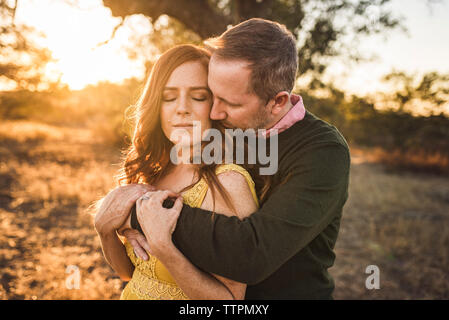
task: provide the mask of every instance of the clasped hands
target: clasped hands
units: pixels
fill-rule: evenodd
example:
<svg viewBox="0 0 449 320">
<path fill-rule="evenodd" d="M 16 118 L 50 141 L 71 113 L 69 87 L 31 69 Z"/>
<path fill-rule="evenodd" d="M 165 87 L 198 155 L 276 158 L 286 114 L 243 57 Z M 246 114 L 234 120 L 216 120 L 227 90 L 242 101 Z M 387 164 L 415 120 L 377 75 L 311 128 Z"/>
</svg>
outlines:
<svg viewBox="0 0 449 320">
<path fill-rule="evenodd" d="M 100 236 L 105 236 L 118 233 L 126 237 L 129 243 L 133 246 L 135 254 L 142 259 L 147 260 L 148 256 L 146 252 L 156 257 L 158 257 L 174 246 L 171 238 L 172 234 L 176 227 L 177 220 L 183 205 L 182 198 L 179 194 L 169 191 L 157 191 L 153 186 L 142 184 L 130 184 L 125 186 L 121 186 L 116 188 L 107 194 L 103 199 L 95 217 L 95 227 Z M 145 235 L 143 235 L 138 231 L 131 228 L 130 219 L 131 208 L 136 202 L 136 208 L 137 218 Z M 163 202 L 168 198 L 176 198 L 173 207 L 168 209 L 163 207 Z"/>
</svg>

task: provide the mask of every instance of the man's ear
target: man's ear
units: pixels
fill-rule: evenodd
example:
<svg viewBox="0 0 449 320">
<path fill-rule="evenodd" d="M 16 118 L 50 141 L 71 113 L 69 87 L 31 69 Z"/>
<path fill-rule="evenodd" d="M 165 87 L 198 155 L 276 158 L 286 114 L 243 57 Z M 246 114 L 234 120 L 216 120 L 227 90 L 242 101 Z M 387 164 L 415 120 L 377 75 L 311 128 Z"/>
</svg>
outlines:
<svg viewBox="0 0 449 320">
<path fill-rule="evenodd" d="M 272 105 L 271 112 L 274 115 L 276 115 L 283 111 L 285 106 L 289 104 L 290 102 L 290 94 L 286 91 L 282 91 L 277 94 L 273 100 L 274 100 L 274 104 Z"/>
</svg>

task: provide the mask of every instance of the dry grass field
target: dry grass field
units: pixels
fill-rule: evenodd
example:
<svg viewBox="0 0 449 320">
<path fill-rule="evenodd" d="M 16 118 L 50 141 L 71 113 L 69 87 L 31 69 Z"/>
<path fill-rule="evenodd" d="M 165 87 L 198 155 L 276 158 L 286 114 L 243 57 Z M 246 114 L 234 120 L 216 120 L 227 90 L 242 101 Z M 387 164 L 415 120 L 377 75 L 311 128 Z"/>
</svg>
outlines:
<svg viewBox="0 0 449 320">
<path fill-rule="evenodd" d="M 89 205 L 114 186 L 114 175 L 117 171 L 121 153 L 94 136 L 90 129 L 65 127 L 29 122 L 5 122 L 0 123 L 0 299 L 118 299 L 123 284 L 103 259 L 99 241 L 93 228 L 92 217 L 86 212 Z M 336 281 L 335 299 L 449 299 L 449 178 L 426 174 L 389 172 L 354 149 L 351 176 L 350 197 L 346 206 L 336 249 L 337 261 L 331 272 Z M 377 265 L 380 271 L 380 290 L 367 290 L 365 268 L 370 265 Z M 80 269 L 81 281 L 79 289 L 66 289 L 67 269 L 72 264 Z"/>
</svg>

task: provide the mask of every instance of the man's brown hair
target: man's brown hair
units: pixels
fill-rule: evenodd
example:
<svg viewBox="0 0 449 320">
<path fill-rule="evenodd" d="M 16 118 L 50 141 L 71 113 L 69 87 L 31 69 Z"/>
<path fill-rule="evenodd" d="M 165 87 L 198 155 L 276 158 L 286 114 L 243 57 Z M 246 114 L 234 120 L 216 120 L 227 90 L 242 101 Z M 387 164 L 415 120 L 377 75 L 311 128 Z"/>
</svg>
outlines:
<svg viewBox="0 0 449 320">
<path fill-rule="evenodd" d="M 254 18 L 245 21 L 229 29 L 220 36 L 206 40 L 205 43 L 213 53 L 214 57 L 216 57 L 227 60 L 242 60 L 247 61 L 251 70 L 251 77 L 249 89 L 259 96 L 261 100 L 266 102 L 275 97 L 276 94 L 282 91 L 291 92 L 294 87 L 298 65 L 298 61 L 295 38 L 292 34 L 285 26 L 273 21 L 258 18 Z"/>
</svg>

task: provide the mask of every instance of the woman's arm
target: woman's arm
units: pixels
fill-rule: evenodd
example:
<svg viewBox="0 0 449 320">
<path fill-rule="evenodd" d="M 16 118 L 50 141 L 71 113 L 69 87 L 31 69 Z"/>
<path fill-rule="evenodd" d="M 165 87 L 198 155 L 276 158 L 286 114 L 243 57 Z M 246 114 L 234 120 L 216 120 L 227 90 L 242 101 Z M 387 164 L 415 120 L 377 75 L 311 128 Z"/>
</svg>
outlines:
<svg viewBox="0 0 449 320">
<path fill-rule="evenodd" d="M 140 197 L 146 192 L 154 189 L 150 186 L 141 184 L 131 184 L 124 186 L 118 187 L 108 193 L 102 200 L 97 203 L 97 208 L 95 218 L 95 228 L 100 238 L 103 252 L 106 260 L 109 264 L 118 274 L 125 281 L 129 280 L 132 276 L 134 267 L 128 257 L 124 246 L 115 231 L 120 228 L 128 218 L 131 208 L 139 197 Z"/>
<path fill-rule="evenodd" d="M 103 252 L 105 258 L 109 265 L 113 268 L 123 281 L 128 281 L 131 279 L 134 269 L 134 267 L 127 255 L 126 250 L 123 244 L 119 238 L 115 231 L 107 234 L 99 234 Z"/>
<path fill-rule="evenodd" d="M 170 236 L 161 241 L 159 236 L 154 234 L 155 229 L 162 230 L 154 224 L 154 218 L 152 229 L 147 231 L 144 223 L 141 222 L 144 232 L 149 240 L 152 252 L 164 265 L 168 270 L 178 285 L 190 299 L 244 299 L 246 288 L 246 284 L 241 283 L 221 277 L 217 275 L 212 275 L 199 269 L 194 265 L 174 246 Z M 219 175 L 218 178 L 224 188 L 228 192 L 229 197 L 237 211 L 233 213 L 222 197 L 217 194 L 215 201 L 215 211 L 229 216 L 236 215 L 241 219 L 249 215 L 258 208 L 254 200 L 250 189 L 244 177 L 238 173 L 233 171 L 229 171 Z M 208 210 L 213 210 L 213 201 L 209 190 L 201 208 Z M 171 226 L 173 230 L 175 226 Z"/>
<path fill-rule="evenodd" d="M 176 283 L 190 299 L 197 300 L 239 300 L 244 298 L 246 288 L 238 290 L 230 290 L 226 285 L 210 274 L 195 267 L 173 244 L 164 248 L 164 253 L 156 256 L 168 270 L 176 282 Z"/>
</svg>

